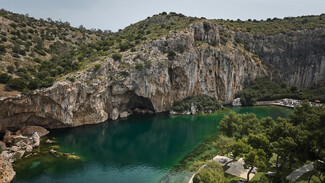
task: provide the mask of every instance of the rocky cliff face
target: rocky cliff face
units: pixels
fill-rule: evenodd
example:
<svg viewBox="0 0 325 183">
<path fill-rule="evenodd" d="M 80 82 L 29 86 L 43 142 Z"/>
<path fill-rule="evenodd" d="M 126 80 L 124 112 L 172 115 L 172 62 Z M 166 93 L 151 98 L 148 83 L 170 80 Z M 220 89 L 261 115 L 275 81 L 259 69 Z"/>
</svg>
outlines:
<svg viewBox="0 0 325 183">
<path fill-rule="evenodd" d="M 259 56 L 267 67 L 267 69 L 272 79 L 278 81 L 284 81 L 293 86 L 298 86 L 303 88 L 318 87 L 325 86 L 325 28 L 318 28 L 314 30 L 304 30 L 270 36 L 258 36 L 247 33 L 240 32 L 236 32 L 236 38 L 240 40 L 246 44 L 248 49 Z"/>
<path fill-rule="evenodd" d="M 234 33 L 209 22 L 201 22 L 193 25 L 186 31 L 176 33 L 172 31 L 169 35 L 158 40 L 152 41 L 137 48 L 137 52 L 124 52 L 122 61 L 115 61 L 110 58 L 104 58 L 100 61 L 103 65 L 97 70 L 88 69 L 75 74 L 76 82 L 60 81 L 50 88 L 39 90 L 30 95 L 18 95 L 14 97 L 0 99 L 0 131 L 30 125 L 39 125 L 49 128 L 69 127 L 102 122 L 110 118 L 114 118 L 124 111 L 132 111 L 136 109 L 144 109 L 156 112 L 161 112 L 169 110 L 175 101 L 181 100 L 189 96 L 200 94 L 206 94 L 228 104 L 232 101 L 236 92 L 242 89 L 244 81 L 254 79 L 259 75 L 265 75 L 266 71 L 262 67 L 261 62 L 240 46 L 234 46 L 233 41 Z M 221 43 L 219 34 L 220 30 L 226 31 L 231 35 L 226 43 Z M 171 50 L 178 50 L 175 57 L 168 57 L 167 52 Z"/>
</svg>

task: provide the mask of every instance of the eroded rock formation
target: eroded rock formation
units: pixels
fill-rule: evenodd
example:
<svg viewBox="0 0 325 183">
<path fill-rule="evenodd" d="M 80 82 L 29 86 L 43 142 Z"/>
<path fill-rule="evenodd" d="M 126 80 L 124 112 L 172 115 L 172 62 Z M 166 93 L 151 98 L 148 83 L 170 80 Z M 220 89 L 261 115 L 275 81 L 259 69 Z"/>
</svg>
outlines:
<svg viewBox="0 0 325 183">
<path fill-rule="evenodd" d="M 321 86 L 324 81 L 324 58 L 320 53 L 315 56 L 308 52 L 303 52 L 305 56 L 294 65 L 295 59 L 289 59 L 305 47 L 311 47 L 311 41 L 307 41 L 306 45 L 301 44 L 303 38 L 294 36 L 287 39 L 281 35 L 270 37 L 264 39 L 253 37 L 249 34 L 236 33 L 209 22 L 201 22 L 193 24 L 189 29 L 180 32 L 171 32 L 168 36 L 155 40 L 149 41 L 145 44 L 138 46 L 136 52 L 123 52 L 123 60 L 115 61 L 109 57 L 104 57 L 100 60 L 101 68 L 97 70 L 89 68 L 69 76 L 76 77 L 76 82 L 66 81 L 64 77 L 52 87 L 37 91 L 30 95 L 18 95 L 14 97 L 0 99 L 0 132 L 9 129 L 15 129 L 29 125 L 40 125 L 47 128 L 58 128 L 100 123 L 108 119 L 114 119 L 136 110 L 152 112 L 161 112 L 170 110 L 174 102 L 193 95 L 206 94 L 219 100 L 224 104 L 231 103 L 236 92 L 242 89 L 244 82 L 254 80 L 257 76 L 270 74 L 274 78 L 285 79 L 289 84 L 307 87 L 313 85 Z M 250 46 L 254 53 L 260 55 L 262 61 L 242 46 L 234 41 L 236 36 L 242 36 L 243 41 L 251 42 Z M 275 68 L 268 73 L 263 66 L 273 62 Z M 168 51 L 173 50 L 177 53 L 175 57 L 168 57 Z M 231 36 L 221 39 L 220 32 L 226 33 Z M 310 62 L 315 63 L 315 67 L 304 67 Z M 135 67 L 140 63 L 144 67 Z M 320 42 L 317 37 L 313 42 Z M 286 69 L 290 64 L 290 68 L 287 72 Z"/>
<path fill-rule="evenodd" d="M 301 30 L 293 32 L 280 34 L 269 36 L 258 36 L 247 33 L 239 32 L 236 33 L 236 37 L 247 45 L 247 47 L 252 52 L 256 54 L 263 60 L 263 64 L 266 65 L 272 79 L 280 82 L 284 81 L 290 85 L 305 88 L 325 86 L 325 28 L 317 28 L 314 30 Z"/>
</svg>

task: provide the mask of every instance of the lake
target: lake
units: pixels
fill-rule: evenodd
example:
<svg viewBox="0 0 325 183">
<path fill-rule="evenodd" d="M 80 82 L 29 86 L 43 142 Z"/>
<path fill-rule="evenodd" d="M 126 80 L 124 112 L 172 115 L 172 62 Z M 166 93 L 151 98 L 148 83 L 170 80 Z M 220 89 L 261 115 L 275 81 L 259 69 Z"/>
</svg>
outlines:
<svg viewBox="0 0 325 183">
<path fill-rule="evenodd" d="M 14 165 L 17 174 L 14 182 L 19 183 L 31 182 L 36 183 L 41 182 L 52 183 L 50 182 L 70 183 L 74 182 L 79 183 L 98 183 L 102 182 L 123 183 L 153 183 L 157 182 L 168 173 L 170 169 L 174 166 L 208 137 L 218 132 L 218 125 L 223 116 L 231 111 L 239 113 L 255 113 L 259 118 L 270 116 L 274 118 L 279 117 L 286 117 L 294 110 L 286 108 L 271 106 L 260 106 L 256 107 L 226 107 L 225 109 L 214 114 L 186 116 L 182 115 L 178 116 L 159 115 L 145 116 L 132 116 L 125 120 L 109 121 L 95 125 L 90 125 L 73 128 L 56 130 L 52 130 L 49 136 L 59 143 L 54 145 L 59 145 L 57 150 L 61 152 L 72 153 L 80 157 L 82 160 L 69 160 L 52 155 L 48 153 L 50 145 L 43 144 L 45 150 L 41 151 L 41 155 L 23 159 Z M 183 176 L 181 172 L 179 176 Z"/>
</svg>

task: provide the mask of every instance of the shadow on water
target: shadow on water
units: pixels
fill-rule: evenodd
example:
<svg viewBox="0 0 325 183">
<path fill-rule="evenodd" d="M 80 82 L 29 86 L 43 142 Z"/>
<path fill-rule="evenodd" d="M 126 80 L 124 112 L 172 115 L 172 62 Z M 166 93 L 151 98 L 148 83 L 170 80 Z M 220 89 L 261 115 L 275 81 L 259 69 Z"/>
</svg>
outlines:
<svg viewBox="0 0 325 183">
<path fill-rule="evenodd" d="M 176 165 L 190 152 L 192 151 L 208 137 L 214 134 L 218 131 L 218 125 L 223 116 L 232 110 L 239 113 L 254 112 L 260 117 L 264 117 L 270 115 L 274 117 L 280 116 L 285 117 L 291 110 L 277 107 L 245 107 L 241 108 L 232 108 L 210 115 L 180 116 L 157 115 L 147 116 L 136 115 L 124 120 L 110 121 L 95 125 L 90 125 L 73 128 L 56 130 L 51 131 L 50 137 L 55 139 L 61 148 L 57 149 L 62 152 L 74 153 L 82 158 L 79 160 L 68 160 L 56 157 L 48 153 L 49 149 L 41 150 L 45 152 L 39 156 L 34 156 L 21 161 L 15 165 L 17 176 L 14 182 L 122 182 L 157 182 L 168 173 L 171 168 Z M 175 172 L 175 176 L 183 176 L 184 172 Z"/>
</svg>

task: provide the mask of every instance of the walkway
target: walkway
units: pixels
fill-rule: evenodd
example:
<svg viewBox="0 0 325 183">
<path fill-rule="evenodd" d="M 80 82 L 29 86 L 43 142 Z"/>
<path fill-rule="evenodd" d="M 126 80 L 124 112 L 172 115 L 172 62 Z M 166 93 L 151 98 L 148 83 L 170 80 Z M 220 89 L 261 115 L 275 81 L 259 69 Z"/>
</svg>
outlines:
<svg viewBox="0 0 325 183">
<path fill-rule="evenodd" d="M 302 167 L 301 168 L 297 169 L 290 174 L 286 177 L 287 179 L 293 181 L 293 182 L 295 181 L 301 176 L 307 172 L 312 171 L 314 168 L 313 163 L 308 163 L 310 164 L 305 165 Z"/>
</svg>

